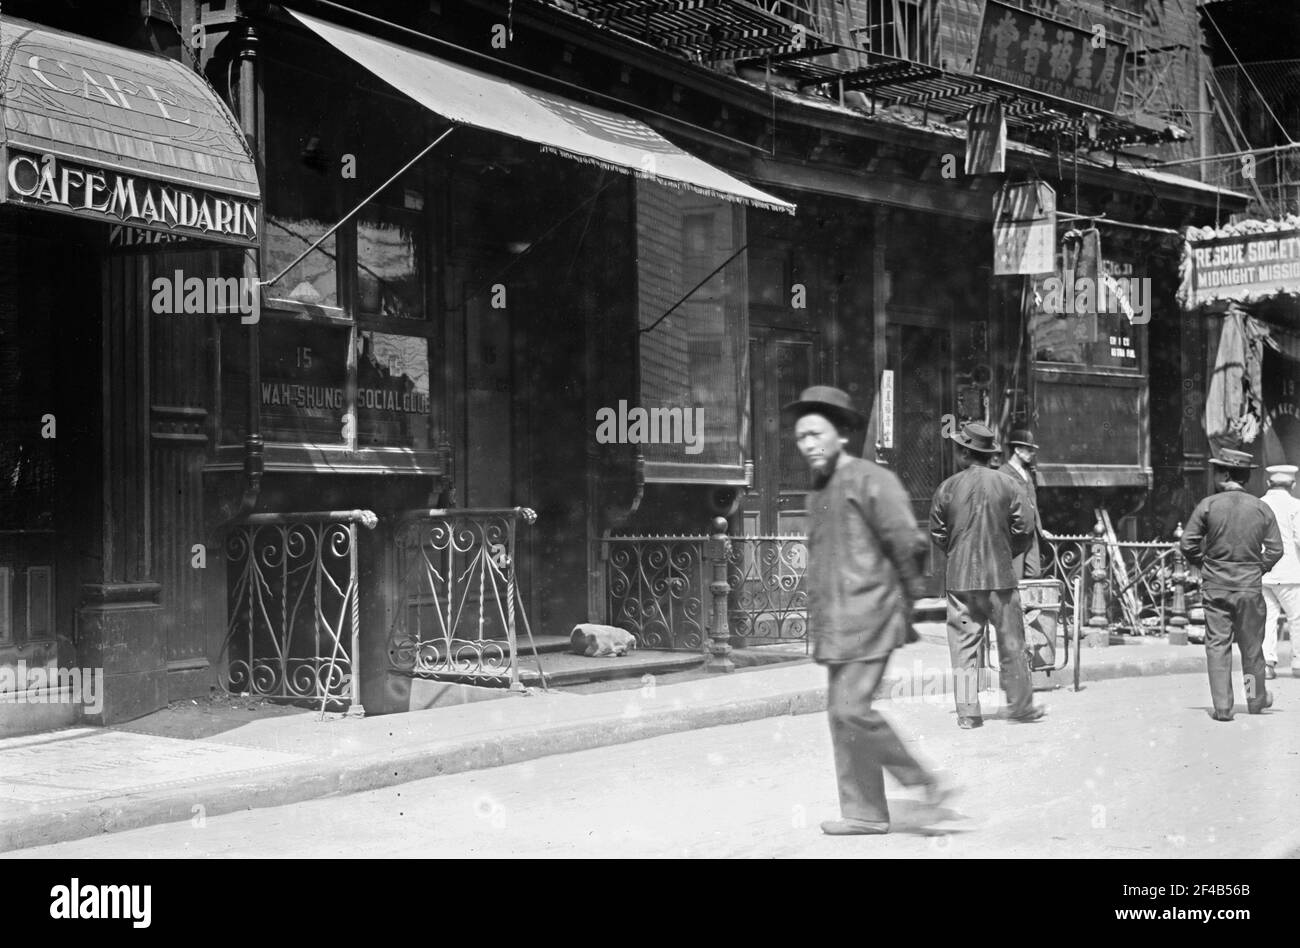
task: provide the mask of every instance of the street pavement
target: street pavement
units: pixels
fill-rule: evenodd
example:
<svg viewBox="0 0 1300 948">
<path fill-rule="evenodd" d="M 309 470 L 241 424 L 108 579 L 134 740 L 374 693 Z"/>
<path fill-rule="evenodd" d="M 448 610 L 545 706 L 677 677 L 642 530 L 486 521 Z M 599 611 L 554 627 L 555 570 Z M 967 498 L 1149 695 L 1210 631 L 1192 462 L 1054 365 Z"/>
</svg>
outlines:
<svg viewBox="0 0 1300 948">
<path fill-rule="evenodd" d="M 921 756 L 948 772 L 964 790 L 944 812 L 927 811 L 908 791 L 890 784 L 894 832 L 885 837 L 824 837 L 817 824 L 838 814 L 825 713 L 780 716 L 688 731 L 288 805 L 210 816 L 200 806 L 188 820 L 22 850 L 4 858 L 199 857 L 908 857 L 925 858 L 1014 857 L 1222 858 L 1300 855 L 1295 815 L 1300 809 L 1300 680 L 1283 675 L 1269 685 L 1276 695 L 1274 711 L 1221 724 L 1210 719 L 1205 674 L 1169 674 L 1095 681 L 1078 693 L 1062 689 L 1037 697 L 1051 708 L 1045 722 L 1026 726 L 991 718 L 981 730 L 958 731 L 950 696 L 929 694 L 881 702 L 881 708 Z"/>
</svg>

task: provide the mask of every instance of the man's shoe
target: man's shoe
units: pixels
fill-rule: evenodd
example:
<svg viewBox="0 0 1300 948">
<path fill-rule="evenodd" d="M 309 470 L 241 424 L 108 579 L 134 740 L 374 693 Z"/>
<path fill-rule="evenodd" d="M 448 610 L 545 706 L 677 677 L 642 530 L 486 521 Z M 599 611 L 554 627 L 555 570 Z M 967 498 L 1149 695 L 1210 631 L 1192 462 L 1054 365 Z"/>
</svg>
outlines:
<svg viewBox="0 0 1300 948">
<path fill-rule="evenodd" d="M 946 777 L 939 775 L 934 775 L 930 781 L 924 785 L 924 801 L 927 806 L 933 808 L 940 808 L 960 792 L 960 788 Z"/>
<path fill-rule="evenodd" d="M 883 835 L 889 832 L 890 824 L 886 822 L 874 822 L 851 819 L 841 819 L 821 822 L 822 833 L 835 836 L 848 835 Z"/>
<path fill-rule="evenodd" d="M 1041 720 L 1046 714 L 1046 708 L 1039 706 L 1035 706 L 1028 710 L 1019 714 L 1010 715 L 1008 719 L 1015 723 L 1033 723 Z"/>
<path fill-rule="evenodd" d="M 1266 680 L 1273 680 L 1277 678 L 1274 664 L 1267 664 L 1266 667 L 1264 676 Z"/>
<path fill-rule="evenodd" d="M 958 726 L 962 729 L 975 729 L 983 726 L 983 718 L 978 716 L 958 716 Z"/>
<path fill-rule="evenodd" d="M 1232 712 L 1222 712 L 1216 709 L 1210 712 L 1210 715 L 1213 720 L 1223 722 L 1229 722 L 1233 720 L 1233 716 Z"/>
<path fill-rule="evenodd" d="M 1248 713 L 1253 714 L 1259 714 L 1264 710 L 1272 707 L 1274 700 L 1272 693 L 1266 693 L 1261 703 L 1253 707 L 1248 705 Z"/>
</svg>

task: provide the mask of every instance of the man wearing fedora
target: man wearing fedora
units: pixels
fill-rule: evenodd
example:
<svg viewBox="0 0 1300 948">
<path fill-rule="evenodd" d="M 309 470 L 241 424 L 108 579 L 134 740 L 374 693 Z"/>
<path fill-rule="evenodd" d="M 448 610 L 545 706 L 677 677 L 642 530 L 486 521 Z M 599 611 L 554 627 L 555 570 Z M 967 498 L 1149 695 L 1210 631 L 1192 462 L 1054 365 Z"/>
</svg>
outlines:
<svg viewBox="0 0 1300 948">
<path fill-rule="evenodd" d="M 1273 511 L 1278 524 L 1283 550 L 1282 557 L 1263 578 L 1263 592 L 1266 608 L 1263 647 L 1267 679 L 1275 679 L 1277 660 L 1277 625 L 1280 614 L 1285 616 L 1292 644 L 1291 675 L 1300 679 L 1300 554 L 1300 501 L 1292 495 L 1298 469 L 1296 465 L 1267 466 L 1268 488 L 1261 500 Z"/>
<path fill-rule="evenodd" d="M 1040 540 L 1044 533 L 1038 507 L 1035 479 L 1034 464 L 1039 446 L 1034 442 L 1032 433 L 1024 428 L 1011 431 L 1008 440 L 1010 452 L 1007 462 L 997 470 L 1012 478 L 1025 494 L 1026 514 L 1033 528 L 1033 536 L 1027 550 L 1013 558 L 1013 565 L 1018 578 L 1035 579 L 1041 571 Z"/>
<path fill-rule="evenodd" d="M 1033 534 L 1032 516 L 1026 508 L 1024 491 L 1003 474 L 990 468 L 990 459 L 999 453 L 992 431 L 981 423 L 968 423 L 950 435 L 955 444 L 961 471 L 941 483 L 933 499 L 930 520 L 932 541 L 947 553 L 947 626 L 959 728 L 977 728 L 983 724 L 978 691 L 979 650 L 990 623 L 994 626 L 998 640 L 1001 685 L 1008 700 L 1011 721 L 1026 723 L 1039 720 L 1046 712 L 1032 703 L 1032 687 L 1024 639 L 1023 614 L 1013 557 L 1025 550 Z"/>
<path fill-rule="evenodd" d="M 1212 458 L 1217 493 L 1201 500 L 1190 516 L 1180 543 L 1185 558 L 1201 570 L 1203 603 L 1205 615 L 1207 664 L 1213 708 L 1210 715 L 1217 721 L 1232 721 L 1234 700 L 1231 676 L 1231 646 L 1235 639 L 1240 653 L 1248 711 L 1256 715 L 1274 703 L 1265 683 L 1265 663 L 1263 649 L 1265 606 L 1261 579 L 1282 557 L 1283 549 L 1277 520 L 1269 506 L 1244 489 L 1254 465 L 1250 453 L 1224 448 L 1219 458 Z"/>
<path fill-rule="evenodd" d="M 923 548 L 905 489 L 893 472 L 847 453 L 848 432 L 861 427 L 865 419 L 842 390 L 824 385 L 804 389 L 798 401 L 786 405 L 782 412 L 794 423 L 795 444 L 812 471 L 812 488 L 808 496 L 808 559 L 807 578 L 814 661 L 828 667 L 828 710 L 842 818 L 821 823 L 828 835 L 874 835 L 887 833 L 890 825 L 883 776 L 885 768 L 904 786 L 923 788 L 928 803 L 937 807 L 953 790 L 915 759 L 889 724 L 871 705 L 891 652 L 911 640 L 912 603 L 923 594 L 919 563 Z"/>
</svg>

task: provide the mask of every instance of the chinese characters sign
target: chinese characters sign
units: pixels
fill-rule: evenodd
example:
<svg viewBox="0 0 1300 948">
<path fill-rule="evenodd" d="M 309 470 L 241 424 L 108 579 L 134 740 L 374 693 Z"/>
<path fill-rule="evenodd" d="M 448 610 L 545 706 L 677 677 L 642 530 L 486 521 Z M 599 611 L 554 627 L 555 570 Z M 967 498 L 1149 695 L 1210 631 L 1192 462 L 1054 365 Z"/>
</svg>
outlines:
<svg viewBox="0 0 1300 948">
<path fill-rule="evenodd" d="M 979 37 L 974 73 L 979 75 L 1105 112 L 1113 112 L 1117 101 L 1122 78 L 1127 45 L 1098 28 L 1097 33 L 988 0 Z"/>
</svg>

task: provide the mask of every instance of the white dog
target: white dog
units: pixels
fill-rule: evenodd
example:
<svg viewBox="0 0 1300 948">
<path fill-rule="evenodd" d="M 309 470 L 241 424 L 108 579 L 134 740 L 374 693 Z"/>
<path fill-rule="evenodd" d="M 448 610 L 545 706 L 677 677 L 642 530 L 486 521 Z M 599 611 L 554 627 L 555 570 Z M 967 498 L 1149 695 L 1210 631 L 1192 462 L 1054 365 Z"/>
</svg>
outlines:
<svg viewBox="0 0 1300 948">
<path fill-rule="evenodd" d="M 583 623 L 575 626 L 572 633 L 571 641 L 573 653 L 593 657 L 610 657 L 623 656 L 636 648 L 636 642 L 634 636 L 622 628 L 606 625 Z"/>
</svg>

